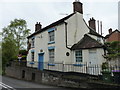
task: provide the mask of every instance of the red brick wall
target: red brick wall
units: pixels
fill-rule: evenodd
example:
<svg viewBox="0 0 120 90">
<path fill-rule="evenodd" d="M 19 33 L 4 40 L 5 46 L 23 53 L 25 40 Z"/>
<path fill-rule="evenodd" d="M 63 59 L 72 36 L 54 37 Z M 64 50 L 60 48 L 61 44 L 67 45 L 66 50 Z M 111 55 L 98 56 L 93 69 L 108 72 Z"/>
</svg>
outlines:
<svg viewBox="0 0 120 90">
<path fill-rule="evenodd" d="M 116 31 L 110 35 L 108 39 L 107 37 L 107 42 L 116 41 L 120 41 L 120 32 Z"/>
</svg>

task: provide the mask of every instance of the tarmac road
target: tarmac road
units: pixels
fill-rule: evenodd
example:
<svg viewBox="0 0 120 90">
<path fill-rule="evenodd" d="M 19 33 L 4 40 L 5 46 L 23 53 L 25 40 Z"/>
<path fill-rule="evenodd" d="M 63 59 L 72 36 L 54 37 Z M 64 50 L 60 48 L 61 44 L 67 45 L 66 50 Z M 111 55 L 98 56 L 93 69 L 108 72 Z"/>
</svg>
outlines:
<svg viewBox="0 0 120 90">
<path fill-rule="evenodd" d="M 2 82 L 0 82 L 0 87 L 2 87 L 2 90 L 27 90 L 25 89 L 30 90 L 37 90 L 46 89 L 59 90 L 71 90 L 67 88 L 65 88 L 52 86 L 40 84 L 32 82 L 25 81 L 12 78 L 4 76 L 2 76 Z"/>
</svg>

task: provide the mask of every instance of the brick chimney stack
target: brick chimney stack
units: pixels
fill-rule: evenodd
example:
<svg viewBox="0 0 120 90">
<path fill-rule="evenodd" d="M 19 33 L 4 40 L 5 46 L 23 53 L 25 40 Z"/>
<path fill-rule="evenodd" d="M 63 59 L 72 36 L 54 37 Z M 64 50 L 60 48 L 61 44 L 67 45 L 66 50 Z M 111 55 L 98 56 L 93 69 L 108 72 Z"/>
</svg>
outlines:
<svg viewBox="0 0 120 90">
<path fill-rule="evenodd" d="M 38 21 L 35 25 L 35 32 L 39 30 L 41 30 L 42 26 L 39 21 L 39 23 L 38 24 Z"/>
<path fill-rule="evenodd" d="M 88 20 L 89 26 L 90 27 L 96 31 L 96 21 L 93 17 L 91 18 L 90 18 L 89 22 Z"/>
<path fill-rule="evenodd" d="M 74 12 L 78 12 L 82 14 L 83 14 L 83 5 L 79 0 L 75 0 L 73 3 L 73 10 Z"/>
<path fill-rule="evenodd" d="M 108 30 L 109 34 L 112 33 L 112 28 L 111 28 Z"/>
</svg>

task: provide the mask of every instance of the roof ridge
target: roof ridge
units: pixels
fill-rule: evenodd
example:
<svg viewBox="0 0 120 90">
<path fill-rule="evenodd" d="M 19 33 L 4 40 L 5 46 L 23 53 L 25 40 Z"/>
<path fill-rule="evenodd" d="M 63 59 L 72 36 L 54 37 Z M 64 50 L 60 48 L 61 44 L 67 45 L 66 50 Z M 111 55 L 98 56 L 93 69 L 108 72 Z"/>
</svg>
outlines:
<svg viewBox="0 0 120 90">
<path fill-rule="evenodd" d="M 120 34 L 120 32 L 117 28 L 116 30 L 112 31 L 113 32 L 108 34 L 104 37 L 107 38 L 116 31 L 118 31 Z"/>
<path fill-rule="evenodd" d="M 62 18 L 48 25 L 41 29 L 41 32 L 40 30 L 35 32 L 26 38 L 29 38 L 33 36 L 46 30 L 49 28 L 50 28 L 61 23 L 65 20 L 68 19 L 76 13 L 77 12 L 74 12 L 70 14 L 65 17 Z"/>
<path fill-rule="evenodd" d="M 83 20 L 88 28 L 88 29 L 93 31 L 95 33 L 93 34 L 89 31 L 89 34 L 95 35 L 102 37 L 103 37 L 103 36 L 93 30 L 93 28 L 89 27 L 84 19 L 83 17 Z"/>
</svg>

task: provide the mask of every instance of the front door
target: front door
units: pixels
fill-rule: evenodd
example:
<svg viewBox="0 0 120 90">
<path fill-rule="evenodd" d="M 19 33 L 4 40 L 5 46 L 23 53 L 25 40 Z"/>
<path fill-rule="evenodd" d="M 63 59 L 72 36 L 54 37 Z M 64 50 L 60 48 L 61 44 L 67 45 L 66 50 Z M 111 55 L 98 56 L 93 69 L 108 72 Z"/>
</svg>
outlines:
<svg viewBox="0 0 120 90">
<path fill-rule="evenodd" d="M 43 62 L 44 58 L 44 53 L 40 53 L 39 55 L 38 53 L 38 68 L 39 70 L 43 70 L 44 68 Z"/>
<path fill-rule="evenodd" d="M 89 65 L 93 65 L 92 66 L 96 64 L 97 64 L 97 56 L 96 49 L 92 49 L 90 50 L 89 51 Z"/>
<path fill-rule="evenodd" d="M 98 71 L 97 70 L 96 65 L 98 64 L 97 61 L 97 54 L 96 49 L 93 49 L 89 50 L 89 61 L 88 66 L 89 64 L 88 70 L 90 75 L 91 74 L 96 75 Z"/>
</svg>

